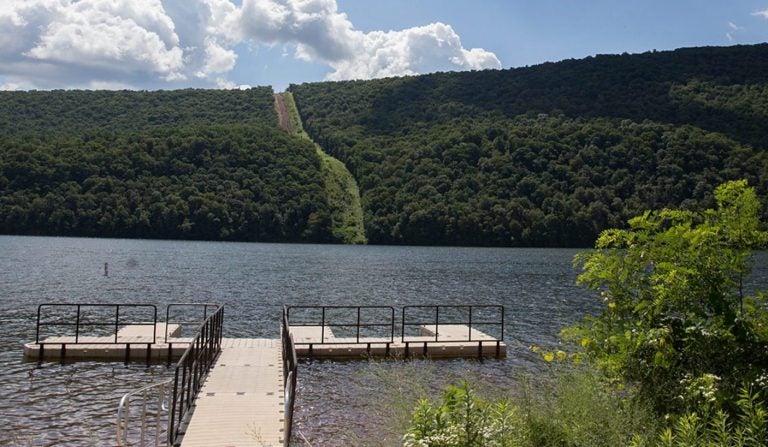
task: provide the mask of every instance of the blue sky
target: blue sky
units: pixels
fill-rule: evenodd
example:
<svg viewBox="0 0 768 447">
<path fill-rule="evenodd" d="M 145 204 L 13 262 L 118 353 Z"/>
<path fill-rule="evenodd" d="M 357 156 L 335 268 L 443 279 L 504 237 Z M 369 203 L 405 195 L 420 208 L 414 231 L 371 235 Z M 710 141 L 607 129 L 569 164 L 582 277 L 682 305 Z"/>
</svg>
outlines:
<svg viewBox="0 0 768 447">
<path fill-rule="evenodd" d="M 191 87 L 234 88 L 240 86 L 271 85 L 280 92 L 290 83 L 343 79 L 362 79 L 439 71 L 517 67 L 597 54 L 630 53 L 695 46 L 746 44 L 768 42 L 768 0 L 665 0 L 628 1 L 525 0 L 136 0 L 4 0 L 0 5 L 0 89 L 99 88 L 167 89 Z"/>
</svg>

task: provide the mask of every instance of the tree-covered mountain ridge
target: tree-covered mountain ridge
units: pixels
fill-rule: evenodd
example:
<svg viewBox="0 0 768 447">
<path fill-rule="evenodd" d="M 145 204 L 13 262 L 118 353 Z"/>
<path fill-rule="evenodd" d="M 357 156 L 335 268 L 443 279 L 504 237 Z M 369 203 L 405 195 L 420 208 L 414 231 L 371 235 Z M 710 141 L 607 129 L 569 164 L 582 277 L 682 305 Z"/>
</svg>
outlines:
<svg viewBox="0 0 768 447">
<path fill-rule="evenodd" d="M 367 241 L 377 244 L 519 246 L 590 246 L 601 229 L 624 226 L 628 217 L 663 206 L 703 209 L 713 206 L 713 188 L 729 179 L 746 178 L 765 202 L 768 194 L 768 44 L 593 57 L 507 70 L 444 73 L 378 80 L 309 83 L 289 87 L 306 131 L 324 150 L 345 163 L 359 184 Z M 332 198 L 328 196 L 321 160 L 312 142 L 279 130 L 271 87 L 243 90 L 109 91 L 54 91 L 0 92 L 0 234 L 25 234 L 259 241 L 338 242 Z"/>
<path fill-rule="evenodd" d="M 713 206 L 713 187 L 729 179 L 746 178 L 764 199 L 768 190 L 768 60 L 768 44 L 745 46 L 692 48 L 632 55 L 605 55 L 507 70 L 447 73 L 388 79 L 303 84 L 290 86 L 308 133 L 329 152 L 346 163 L 360 184 L 368 240 L 372 243 L 523 246 L 589 246 L 603 228 L 624 226 L 627 219 L 645 210 L 667 206 L 702 209 Z"/>
<path fill-rule="evenodd" d="M 271 88 L 264 87 L 246 90 L 110 91 L 60 91 L 0 92 L 0 234 L 293 242 L 338 242 L 332 235 L 331 213 L 324 195 L 319 159 L 312 144 L 278 129 Z"/>
</svg>

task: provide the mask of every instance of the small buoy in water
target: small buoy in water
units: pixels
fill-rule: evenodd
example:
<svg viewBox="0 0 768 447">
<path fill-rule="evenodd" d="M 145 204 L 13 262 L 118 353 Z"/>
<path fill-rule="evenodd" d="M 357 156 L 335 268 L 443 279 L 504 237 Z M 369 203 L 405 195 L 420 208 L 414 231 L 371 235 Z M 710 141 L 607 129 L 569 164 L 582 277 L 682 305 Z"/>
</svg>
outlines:
<svg viewBox="0 0 768 447">
<path fill-rule="evenodd" d="M 108 276 L 108 264 L 106 261 L 104 264 L 104 276 Z"/>
</svg>

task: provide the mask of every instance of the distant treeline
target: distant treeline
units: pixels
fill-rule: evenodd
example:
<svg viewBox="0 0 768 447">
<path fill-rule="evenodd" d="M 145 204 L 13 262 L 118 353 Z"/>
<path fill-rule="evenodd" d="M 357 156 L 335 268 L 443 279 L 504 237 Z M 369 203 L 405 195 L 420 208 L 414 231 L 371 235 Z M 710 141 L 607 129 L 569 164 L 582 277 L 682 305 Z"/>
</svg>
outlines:
<svg viewBox="0 0 768 447">
<path fill-rule="evenodd" d="M 713 188 L 727 179 L 746 178 L 765 199 L 768 188 L 768 44 L 717 48 L 696 48 L 636 55 L 600 56 L 511 70 L 451 73 L 367 81 L 326 82 L 290 86 L 308 132 L 324 149 L 346 163 L 360 183 L 368 239 L 370 243 L 529 246 L 590 246 L 601 229 L 622 226 L 628 217 L 664 206 L 702 209 L 713 206 Z"/>
<path fill-rule="evenodd" d="M 116 237 L 129 237 L 264 241 L 333 241 L 319 168 L 320 161 L 312 144 L 277 130 L 271 88 L 242 91 L 191 90 L 162 92 L 55 91 L 51 92 L 0 92 L 0 233 Z"/>
</svg>

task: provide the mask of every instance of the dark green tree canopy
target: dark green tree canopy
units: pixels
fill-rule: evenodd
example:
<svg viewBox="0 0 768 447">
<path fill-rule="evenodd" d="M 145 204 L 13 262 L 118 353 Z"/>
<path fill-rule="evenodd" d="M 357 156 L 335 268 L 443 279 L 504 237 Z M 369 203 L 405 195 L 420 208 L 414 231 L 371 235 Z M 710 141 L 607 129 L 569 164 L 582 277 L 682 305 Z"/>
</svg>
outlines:
<svg viewBox="0 0 768 447">
<path fill-rule="evenodd" d="M 264 241 L 334 241 L 319 169 L 320 161 L 311 143 L 291 136 L 277 129 L 271 89 L 265 88 L 244 91 L 100 92 L 72 91 L 36 92 L 0 92 L 0 133 L 0 233 L 19 234 Z"/>
<path fill-rule="evenodd" d="M 376 243 L 437 244 L 524 246 L 589 246 L 602 229 L 623 226 L 628 218 L 646 209 L 668 207 L 712 207 L 714 186 L 727 180 L 747 178 L 762 198 L 768 194 L 768 127 L 768 45 L 698 48 L 635 55 L 601 56 L 510 70 L 452 73 L 365 81 L 291 85 L 307 131 L 328 151 L 348 165 L 360 183 L 369 241 Z"/>
</svg>

